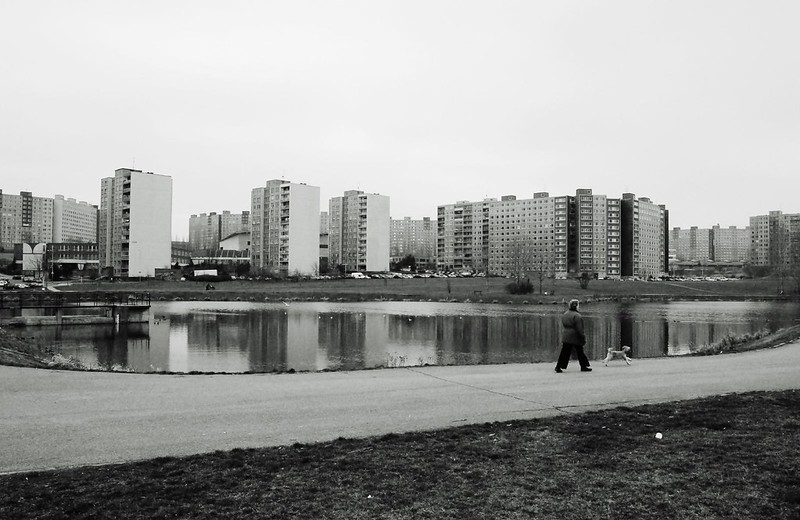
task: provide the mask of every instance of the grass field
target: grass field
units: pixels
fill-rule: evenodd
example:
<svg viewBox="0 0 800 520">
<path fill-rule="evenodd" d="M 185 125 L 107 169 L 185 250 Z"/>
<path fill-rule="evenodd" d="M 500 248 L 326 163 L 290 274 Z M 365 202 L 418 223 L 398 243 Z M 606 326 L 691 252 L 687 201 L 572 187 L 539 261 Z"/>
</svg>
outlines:
<svg viewBox="0 0 800 520">
<path fill-rule="evenodd" d="M 505 288 L 512 280 L 490 277 L 486 278 L 445 278 L 379 279 L 360 280 L 352 279 L 310 280 L 297 282 L 283 281 L 231 281 L 214 283 L 215 291 L 206 291 L 204 282 L 150 280 L 138 282 L 89 282 L 57 286 L 61 291 L 94 291 L 151 292 L 153 299 L 208 299 L 212 300 L 253 299 L 325 299 L 364 300 L 387 299 L 482 301 L 487 302 L 530 302 L 556 303 L 572 298 L 587 299 L 632 297 L 706 299 L 779 298 L 778 282 L 770 279 L 723 281 L 718 282 L 704 281 L 689 282 L 667 281 L 650 282 L 640 281 L 592 280 L 587 289 L 581 289 L 577 280 L 545 280 L 540 288 L 537 281 L 533 281 L 535 293 L 523 295 L 511 295 Z"/>
<path fill-rule="evenodd" d="M 800 519 L 800 390 L 727 395 L 682 402 L 623 408 L 545 419 L 496 423 L 359 440 L 341 439 L 334 442 L 214 453 L 184 458 L 162 458 L 130 464 L 0 476 L 0 518 L 18 519 L 193 518 L 327 519 L 664 519 Z"/>
</svg>

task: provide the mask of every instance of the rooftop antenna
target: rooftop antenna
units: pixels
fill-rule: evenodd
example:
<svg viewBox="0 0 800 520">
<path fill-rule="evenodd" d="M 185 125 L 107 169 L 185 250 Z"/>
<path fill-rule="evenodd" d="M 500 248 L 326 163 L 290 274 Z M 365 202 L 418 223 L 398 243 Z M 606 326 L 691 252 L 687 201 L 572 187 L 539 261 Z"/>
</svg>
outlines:
<svg viewBox="0 0 800 520">
<path fill-rule="evenodd" d="M 132 170 L 135 169 L 135 157 L 132 157 L 132 168 L 131 168 Z"/>
</svg>

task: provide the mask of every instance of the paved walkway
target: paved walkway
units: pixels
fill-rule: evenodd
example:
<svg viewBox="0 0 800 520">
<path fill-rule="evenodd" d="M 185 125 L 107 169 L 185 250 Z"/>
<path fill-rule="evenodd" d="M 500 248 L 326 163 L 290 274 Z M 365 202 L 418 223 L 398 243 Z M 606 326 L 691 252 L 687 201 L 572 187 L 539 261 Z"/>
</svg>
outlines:
<svg viewBox="0 0 800 520">
<path fill-rule="evenodd" d="M 348 372 L 248 375 L 201 375 L 181 376 L 55 371 L 0 366 L 0 473 L 115 463 L 164 456 L 177 456 L 237 448 L 270 446 L 442 428 L 474 423 L 543 417 L 620 406 L 688 399 L 733 392 L 800 388 L 800 342 L 778 348 L 721 356 L 635 360 L 631 366 L 615 360 L 608 368 L 595 360 L 592 373 L 581 373 L 573 360 L 566 372 L 555 374 L 551 363 L 452 367 L 425 367 Z"/>
</svg>

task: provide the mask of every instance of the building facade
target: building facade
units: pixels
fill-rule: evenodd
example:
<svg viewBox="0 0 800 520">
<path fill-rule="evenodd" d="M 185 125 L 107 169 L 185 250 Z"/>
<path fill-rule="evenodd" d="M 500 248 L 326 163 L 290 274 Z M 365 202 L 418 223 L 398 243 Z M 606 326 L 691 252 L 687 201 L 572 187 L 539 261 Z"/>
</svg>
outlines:
<svg viewBox="0 0 800 520">
<path fill-rule="evenodd" d="M 554 275 L 556 254 L 555 245 L 555 198 L 546 193 L 536 193 L 533 199 L 517 199 L 514 195 L 503 196 L 500 200 L 489 203 L 488 240 L 488 273 L 517 276 L 534 276 L 538 274 L 548 277 Z"/>
<path fill-rule="evenodd" d="M 196 214 L 191 215 L 189 221 L 189 243 L 192 251 L 207 253 L 216 251 L 220 246 L 220 240 L 235 233 L 250 232 L 250 211 L 234 214 L 227 210 L 219 214 L 215 212 Z"/>
<path fill-rule="evenodd" d="M 644 197 L 638 198 L 632 193 L 624 193 L 621 202 L 621 221 L 622 227 L 621 248 L 621 273 L 623 277 L 628 276 L 644 278 L 654 277 L 669 272 L 669 235 L 667 231 L 669 222 L 669 214 L 665 206 L 655 204 L 648 198 Z"/>
<path fill-rule="evenodd" d="M 172 246 L 171 235 L 172 203 L 172 177 L 125 168 L 115 170 L 115 176 L 101 179 L 101 201 L 98 230 L 98 244 L 100 267 L 104 269 L 111 268 L 112 275 L 124 278 L 131 277 L 154 277 L 156 268 L 170 268 Z"/>
<path fill-rule="evenodd" d="M 790 265 L 800 265 L 800 214 L 786 214 L 781 211 L 770 211 L 768 215 L 750 216 L 750 260 L 753 265 L 760 266 L 767 266 L 781 270 Z"/>
<path fill-rule="evenodd" d="M 53 223 L 54 199 L 33 196 L 31 192 L 22 192 L 18 195 L 4 194 L 0 189 L 0 250 L 13 251 L 15 244 L 27 243 L 32 244 L 53 242 Z"/>
<path fill-rule="evenodd" d="M 711 229 L 701 228 L 694 226 L 689 229 L 682 229 L 678 227 L 674 227 L 671 232 L 671 243 L 677 261 L 709 262 L 714 260 L 714 241 Z"/>
<path fill-rule="evenodd" d="M 82 201 L 78 202 L 73 198 L 66 198 L 62 195 L 56 195 L 53 202 L 53 236 L 52 241 L 58 243 L 97 243 L 98 206 Z"/>
<path fill-rule="evenodd" d="M 318 187 L 281 180 L 269 180 L 264 187 L 253 188 L 251 192 L 250 226 L 251 232 L 251 269 L 285 276 L 298 274 L 303 275 L 317 274 L 319 269 L 319 246 L 320 192 Z"/>
<path fill-rule="evenodd" d="M 441 270 L 470 269 L 496 275 L 558 277 L 577 276 L 583 273 L 598 277 L 618 278 L 624 276 L 655 276 L 666 272 L 668 261 L 667 249 L 669 242 L 665 226 L 669 219 L 666 208 L 654 204 L 648 199 L 626 194 L 621 199 L 594 194 L 591 189 L 578 189 L 575 195 L 553 196 L 546 192 L 535 193 L 532 199 L 518 199 L 512 195 L 476 202 L 462 202 L 438 207 L 437 261 Z"/>
<path fill-rule="evenodd" d="M 329 224 L 329 264 L 332 269 L 338 266 L 346 272 L 358 271 L 377 272 L 389 271 L 390 247 L 390 200 L 388 196 L 377 194 L 370 194 L 357 190 L 344 191 L 344 196 L 330 199 L 328 212 Z"/>
<path fill-rule="evenodd" d="M 744 263 L 749 261 L 750 255 L 750 227 L 740 228 L 733 226 L 722 228 L 718 225 L 712 227 L 713 256 L 714 262 L 733 263 Z"/>
<path fill-rule="evenodd" d="M 431 259 L 435 257 L 436 249 L 436 225 L 429 216 L 422 219 L 412 219 L 408 216 L 402 219 L 390 219 L 390 257 L 395 258 L 400 258 L 411 255 L 418 259 L 422 258 Z"/>
<path fill-rule="evenodd" d="M 437 211 L 437 246 L 436 251 L 437 269 L 444 271 L 455 271 L 466 270 L 478 272 L 487 272 L 489 267 L 489 217 L 491 204 L 498 201 L 494 198 L 487 198 L 480 202 L 459 201 L 454 204 L 438 206 Z"/>
</svg>

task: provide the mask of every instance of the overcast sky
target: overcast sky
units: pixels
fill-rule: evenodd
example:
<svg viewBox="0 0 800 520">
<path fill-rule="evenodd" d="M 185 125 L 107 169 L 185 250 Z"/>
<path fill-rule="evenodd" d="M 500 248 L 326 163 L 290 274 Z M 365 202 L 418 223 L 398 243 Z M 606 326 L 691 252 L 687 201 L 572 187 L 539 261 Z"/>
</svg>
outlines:
<svg viewBox="0 0 800 520">
<path fill-rule="evenodd" d="M 186 238 L 190 213 L 249 210 L 250 189 L 277 178 L 319 186 L 323 211 L 330 198 L 352 189 L 391 196 L 391 217 L 435 218 L 437 205 L 511 194 L 527 199 L 540 190 L 563 196 L 583 187 L 615 198 L 628 191 L 668 206 L 673 227 L 747 226 L 749 217 L 777 209 L 800 214 L 800 1 L 714 1 L 377 1 L 72 1 L 0 0 L 0 189 L 13 195 L 25 190 L 46 198 L 59 194 L 99 205 L 101 180 L 124 166 L 173 177 L 173 237 Z"/>
</svg>

